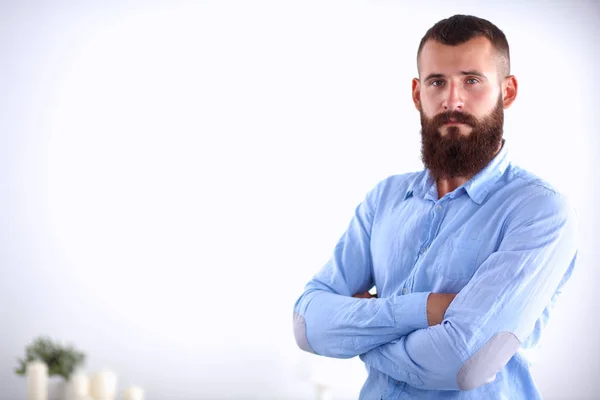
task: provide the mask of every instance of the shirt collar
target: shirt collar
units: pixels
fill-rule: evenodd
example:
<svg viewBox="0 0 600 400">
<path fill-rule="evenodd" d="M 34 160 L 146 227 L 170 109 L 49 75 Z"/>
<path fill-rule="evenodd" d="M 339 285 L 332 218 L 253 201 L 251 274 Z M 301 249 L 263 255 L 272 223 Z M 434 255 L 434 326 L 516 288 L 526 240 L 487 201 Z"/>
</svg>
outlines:
<svg viewBox="0 0 600 400">
<path fill-rule="evenodd" d="M 475 203 L 480 204 L 484 201 L 493 186 L 504 173 L 510 162 L 506 140 L 503 139 L 501 149 L 488 165 L 469 180 L 452 192 L 449 197 L 454 198 L 464 190 Z M 415 178 L 409 186 L 405 195 L 405 199 L 414 196 L 425 199 L 429 199 L 437 202 L 437 187 L 435 183 L 435 179 L 432 178 L 428 169 L 424 169 Z"/>
</svg>

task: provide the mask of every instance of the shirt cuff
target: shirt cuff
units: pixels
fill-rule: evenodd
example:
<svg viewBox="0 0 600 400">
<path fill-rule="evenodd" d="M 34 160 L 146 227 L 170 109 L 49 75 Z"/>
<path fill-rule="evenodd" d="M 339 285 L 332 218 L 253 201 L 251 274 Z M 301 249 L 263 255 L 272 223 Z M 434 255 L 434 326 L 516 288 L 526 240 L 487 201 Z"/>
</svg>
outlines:
<svg viewBox="0 0 600 400">
<path fill-rule="evenodd" d="M 419 292 L 410 294 L 393 296 L 389 298 L 392 305 L 393 313 L 396 327 L 400 332 L 401 335 L 405 335 L 415 330 L 428 328 L 427 309 L 427 300 L 431 292 Z"/>
</svg>

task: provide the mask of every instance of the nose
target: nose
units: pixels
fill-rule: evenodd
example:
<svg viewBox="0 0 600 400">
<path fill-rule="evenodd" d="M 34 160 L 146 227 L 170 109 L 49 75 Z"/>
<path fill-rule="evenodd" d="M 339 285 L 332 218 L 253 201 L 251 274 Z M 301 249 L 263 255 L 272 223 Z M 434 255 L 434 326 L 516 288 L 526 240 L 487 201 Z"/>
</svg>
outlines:
<svg viewBox="0 0 600 400">
<path fill-rule="evenodd" d="M 463 111 L 464 104 L 463 99 L 462 89 L 461 89 L 460 85 L 454 84 L 449 84 L 447 93 L 443 102 L 442 106 L 445 111 Z"/>
</svg>

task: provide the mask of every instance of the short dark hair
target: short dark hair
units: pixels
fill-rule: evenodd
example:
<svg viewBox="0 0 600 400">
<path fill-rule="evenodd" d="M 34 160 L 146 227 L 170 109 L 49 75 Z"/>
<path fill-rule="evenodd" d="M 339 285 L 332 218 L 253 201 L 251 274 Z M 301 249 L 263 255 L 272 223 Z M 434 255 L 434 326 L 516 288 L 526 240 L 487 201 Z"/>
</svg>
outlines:
<svg viewBox="0 0 600 400">
<path fill-rule="evenodd" d="M 510 61 L 509 46 L 504 33 L 495 25 L 489 21 L 484 19 L 469 15 L 455 15 L 449 18 L 441 20 L 429 29 L 421 40 L 417 54 L 417 65 L 419 68 L 419 58 L 426 41 L 433 40 L 445 45 L 455 46 L 466 42 L 477 37 L 485 37 L 490 41 L 498 53 L 500 61 L 499 66 L 499 80 L 510 75 Z"/>
</svg>

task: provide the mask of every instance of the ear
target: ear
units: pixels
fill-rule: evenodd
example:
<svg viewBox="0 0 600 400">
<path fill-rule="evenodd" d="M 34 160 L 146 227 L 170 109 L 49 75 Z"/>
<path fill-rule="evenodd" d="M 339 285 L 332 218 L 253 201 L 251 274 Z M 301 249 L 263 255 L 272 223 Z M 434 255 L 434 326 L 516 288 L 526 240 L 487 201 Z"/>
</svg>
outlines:
<svg viewBox="0 0 600 400">
<path fill-rule="evenodd" d="M 418 78 L 413 78 L 412 83 L 412 96 L 413 102 L 418 112 L 420 109 L 420 82 Z"/>
<path fill-rule="evenodd" d="M 515 100 L 518 92 L 518 81 L 514 75 L 510 75 L 504 79 L 504 81 L 502 85 L 503 107 L 505 109 L 509 108 Z"/>
</svg>

